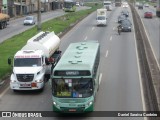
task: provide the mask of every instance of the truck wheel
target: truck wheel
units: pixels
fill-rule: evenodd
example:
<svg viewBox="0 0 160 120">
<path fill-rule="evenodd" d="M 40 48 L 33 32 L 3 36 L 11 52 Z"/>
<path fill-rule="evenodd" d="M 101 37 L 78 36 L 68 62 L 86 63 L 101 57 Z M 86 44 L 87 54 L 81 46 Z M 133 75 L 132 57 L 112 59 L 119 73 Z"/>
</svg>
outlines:
<svg viewBox="0 0 160 120">
<path fill-rule="evenodd" d="M 6 28 L 7 25 L 5 21 L 3 24 L 3 29 Z"/>
<path fill-rule="evenodd" d="M 13 90 L 13 92 L 17 92 L 17 90 Z"/>
<path fill-rule="evenodd" d="M 0 29 L 3 29 L 3 23 L 0 24 Z"/>
<path fill-rule="evenodd" d="M 0 29 L 4 29 L 5 23 L 4 25 L 4 21 L 1 25 L 3 27 Z"/>
<path fill-rule="evenodd" d="M 43 88 L 42 88 L 37 91 L 42 92 L 43 92 L 45 86 L 44 84 Z"/>
</svg>

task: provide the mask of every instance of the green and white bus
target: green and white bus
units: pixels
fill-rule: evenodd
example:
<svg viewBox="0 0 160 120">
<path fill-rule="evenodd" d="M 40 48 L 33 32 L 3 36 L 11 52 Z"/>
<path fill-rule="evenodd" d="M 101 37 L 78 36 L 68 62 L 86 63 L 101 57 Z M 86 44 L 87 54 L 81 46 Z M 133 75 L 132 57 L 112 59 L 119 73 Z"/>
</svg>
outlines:
<svg viewBox="0 0 160 120">
<path fill-rule="evenodd" d="M 64 11 L 67 12 L 75 12 L 76 10 L 75 2 L 72 0 L 64 0 Z"/>
<path fill-rule="evenodd" d="M 52 92 L 53 107 L 53 111 L 60 112 L 70 113 L 71 112 L 82 113 L 87 112 L 94 111 L 94 105 L 95 97 L 99 87 L 99 79 L 100 73 L 99 75 L 100 55 L 100 46 L 98 42 L 96 41 L 87 41 L 89 42 L 85 42 L 71 43 L 53 70 L 51 78 Z"/>
</svg>

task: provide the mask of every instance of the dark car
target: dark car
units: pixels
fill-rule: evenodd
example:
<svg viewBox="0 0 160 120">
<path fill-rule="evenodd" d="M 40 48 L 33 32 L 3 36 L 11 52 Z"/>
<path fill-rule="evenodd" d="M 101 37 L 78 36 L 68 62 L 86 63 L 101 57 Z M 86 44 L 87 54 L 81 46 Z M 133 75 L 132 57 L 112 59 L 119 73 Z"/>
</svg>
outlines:
<svg viewBox="0 0 160 120">
<path fill-rule="evenodd" d="M 121 22 L 122 32 L 131 32 L 131 28 L 132 24 L 129 19 L 125 19 L 127 20 L 124 20 Z"/>
<path fill-rule="evenodd" d="M 123 15 L 127 17 L 129 17 L 129 12 L 126 10 L 124 10 L 120 13 Z"/>
<path fill-rule="evenodd" d="M 152 18 L 153 16 L 152 12 L 149 11 L 144 13 L 144 18 Z"/>
<path fill-rule="evenodd" d="M 139 4 L 138 7 L 138 9 L 143 9 L 143 4 Z"/>
<path fill-rule="evenodd" d="M 127 19 L 126 16 L 122 15 L 119 15 L 118 18 L 118 23 L 121 23 L 123 20 Z"/>
</svg>

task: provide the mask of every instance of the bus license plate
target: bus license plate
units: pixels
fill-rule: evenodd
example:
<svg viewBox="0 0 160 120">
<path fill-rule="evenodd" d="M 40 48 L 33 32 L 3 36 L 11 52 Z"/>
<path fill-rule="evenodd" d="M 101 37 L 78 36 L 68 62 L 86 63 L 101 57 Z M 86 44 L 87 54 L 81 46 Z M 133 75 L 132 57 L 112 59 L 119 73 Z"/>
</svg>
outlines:
<svg viewBox="0 0 160 120">
<path fill-rule="evenodd" d="M 31 87 L 31 84 L 20 84 L 20 87 Z"/>
<path fill-rule="evenodd" d="M 69 112 L 76 112 L 76 109 L 69 109 Z"/>
</svg>

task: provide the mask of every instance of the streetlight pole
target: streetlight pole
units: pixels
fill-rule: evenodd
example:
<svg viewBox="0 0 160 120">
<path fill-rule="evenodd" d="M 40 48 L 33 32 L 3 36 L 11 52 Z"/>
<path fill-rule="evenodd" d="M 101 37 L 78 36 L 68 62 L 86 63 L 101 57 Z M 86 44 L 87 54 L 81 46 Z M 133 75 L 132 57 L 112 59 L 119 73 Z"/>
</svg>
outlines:
<svg viewBox="0 0 160 120">
<path fill-rule="evenodd" d="M 44 9 L 45 13 L 47 11 L 46 8 L 46 0 L 45 0 Z"/>
<path fill-rule="evenodd" d="M 39 31 L 40 33 L 41 29 L 41 0 L 37 0 L 38 4 L 38 8 L 37 21 L 37 31 Z"/>
<path fill-rule="evenodd" d="M 21 5 L 20 8 L 20 15 L 22 15 L 22 0 L 20 2 Z"/>
</svg>

